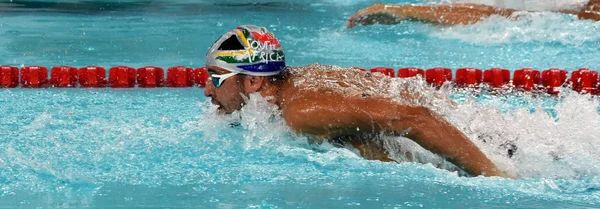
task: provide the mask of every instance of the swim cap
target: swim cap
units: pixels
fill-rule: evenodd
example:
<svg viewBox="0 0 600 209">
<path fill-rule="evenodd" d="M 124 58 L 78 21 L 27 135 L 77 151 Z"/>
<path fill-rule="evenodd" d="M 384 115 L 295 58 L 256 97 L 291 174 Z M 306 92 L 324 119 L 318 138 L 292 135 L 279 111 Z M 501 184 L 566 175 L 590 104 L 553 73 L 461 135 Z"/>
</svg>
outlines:
<svg viewBox="0 0 600 209">
<path fill-rule="evenodd" d="M 217 66 L 233 72 L 249 75 L 260 76 L 268 76 L 277 74 L 286 68 L 285 56 L 282 48 L 277 38 L 265 28 L 252 25 L 244 25 L 226 33 L 215 42 L 209 50 L 206 56 L 206 66 Z"/>
</svg>

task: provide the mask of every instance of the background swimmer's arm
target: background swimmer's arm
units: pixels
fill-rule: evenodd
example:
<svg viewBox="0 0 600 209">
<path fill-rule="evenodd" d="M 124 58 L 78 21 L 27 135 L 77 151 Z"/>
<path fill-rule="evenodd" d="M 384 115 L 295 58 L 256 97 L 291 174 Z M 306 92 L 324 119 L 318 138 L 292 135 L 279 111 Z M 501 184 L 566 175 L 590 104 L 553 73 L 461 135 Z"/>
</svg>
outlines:
<svg viewBox="0 0 600 209">
<path fill-rule="evenodd" d="M 586 6 L 586 7 L 581 10 L 577 15 L 579 19 L 584 19 L 591 20 L 600 21 L 600 0 L 590 0 Z"/>
<path fill-rule="evenodd" d="M 596 11 L 592 11 L 587 10 L 583 11 L 582 11 L 577 14 L 578 18 L 584 20 L 589 20 L 600 21 L 600 12 Z"/>
<path fill-rule="evenodd" d="M 299 132 L 325 137 L 337 137 L 386 132 L 407 137 L 413 140 L 423 147 L 449 160 L 474 175 L 499 176 L 507 176 L 498 169 L 462 132 L 438 115 L 423 107 L 402 105 L 385 99 L 367 98 L 350 98 L 330 92 L 300 92 L 295 94 L 294 99 L 282 106 L 282 112 L 289 126 Z"/>
<path fill-rule="evenodd" d="M 515 10 L 509 9 L 502 9 L 490 6 L 477 4 L 462 4 L 440 5 L 391 5 L 375 4 L 367 8 L 361 10 L 348 19 L 347 27 L 351 28 L 357 25 L 369 25 L 377 23 L 382 24 L 396 24 L 406 19 L 442 24 L 447 24 L 451 25 L 460 24 L 471 24 L 479 21 L 483 18 L 493 15 L 499 15 L 507 17 L 511 16 Z"/>
</svg>

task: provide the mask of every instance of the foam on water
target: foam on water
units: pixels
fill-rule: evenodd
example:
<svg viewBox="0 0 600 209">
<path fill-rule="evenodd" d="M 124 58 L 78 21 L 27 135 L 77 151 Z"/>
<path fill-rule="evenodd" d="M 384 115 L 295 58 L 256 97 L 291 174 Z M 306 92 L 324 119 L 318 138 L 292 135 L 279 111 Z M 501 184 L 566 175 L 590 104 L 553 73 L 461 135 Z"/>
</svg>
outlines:
<svg viewBox="0 0 600 209">
<path fill-rule="evenodd" d="M 261 150 L 303 161 L 311 162 L 323 168 L 338 168 L 344 170 L 372 170 L 380 178 L 406 178 L 414 180 L 433 181 L 446 185 L 486 188 L 495 188 L 506 191 L 507 187 L 514 193 L 535 194 L 548 199 L 589 203 L 600 200 L 600 194 L 590 193 L 600 188 L 598 157 L 599 153 L 592 143 L 598 140 L 598 99 L 574 93 L 567 93 L 555 107 L 557 115 L 554 117 L 537 107 L 533 113 L 528 107 L 540 106 L 544 99 L 525 95 L 526 105 L 506 110 L 516 104 L 510 104 L 520 97 L 491 96 L 482 101 L 472 101 L 475 97 L 466 100 L 454 106 L 430 106 L 460 128 L 489 156 L 503 169 L 523 179 L 517 180 L 478 177 L 474 178 L 461 178 L 455 173 L 433 168 L 444 167 L 453 169 L 438 157 L 401 137 L 382 137 L 387 143 L 386 148 L 398 148 L 390 152 L 410 152 L 424 161 L 424 165 L 406 162 L 395 165 L 394 163 L 383 163 L 361 159 L 355 150 L 337 148 L 327 143 L 310 144 L 307 136 L 292 133 L 286 125 L 283 118 L 277 117 L 278 113 L 275 107 L 258 95 L 252 95 L 244 109 L 229 116 L 214 116 L 209 112 L 204 117 L 210 117 L 210 120 L 201 120 L 202 125 L 193 125 L 216 137 L 220 133 L 209 133 L 235 121 L 243 128 L 242 147 L 246 150 Z M 508 159 L 503 144 L 509 140 L 514 143 L 518 148 L 513 157 Z M 319 177 L 327 179 L 340 173 L 328 173 Z M 316 177 L 321 174 L 308 172 L 302 174 Z M 421 85 L 420 80 L 408 81 L 414 85 Z M 227 140 L 222 144 L 226 146 L 237 141 Z M 299 178 L 303 175 L 295 175 L 283 178 Z M 401 173 L 388 176 L 387 172 Z M 439 97 L 440 91 L 430 97 Z M 584 113 L 582 117 L 573 117 Z M 480 140 L 485 137 L 486 143 Z"/>
<path fill-rule="evenodd" d="M 558 98 L 538 98 L 525 95 L 525 104 L 519 105 L 519 98 L 507 100 L 501 96 L 495 97 L 489 97 L 489 101 L 481 102 L 468 101 L 452 108 L 438 107 L 445 116 L 459 127 L 490 156 L 505 169 L 518 176 L 525 177 L 559 177 L 574 178 L 598 175 L 600 171 L 597 160 L 600 155 L 595 143 L 600 137 L 598 133 L 598 121 L 600 117 L 598 113 L 598 102 L 597 98 L 571 92 L 565 88 L 564 95 L 555 106 L 551 107 L 553 115 L 544 109 L 544 102 Z M 511 160 L 507 156 L 508 143 L 516 146 L 517 150 Z M 505 108 L 512 105 L 510 109 Z"/>
<path fill-rule="evenodd" d="M 509 8 L 521 10 L 536 11 L 555 11 L 572 9 L 573 10 L 577 10 L 585 5 L 589 0 L 548 0 L 544 1 L 528 0 L 443 0 L 440 2 L 461 3 L 473 3 L 490 5 L 498 7 Z"/>
<path fill-rule="evenodd" d="M 540 181 L 515 183 L 526 192 L 535 192 L 542 193 L 550 191 L 559 193 L 563 192 L 576 194 L 585 191 L 594 190 L 600 186 L 600 180 L 596 177 L 600 172 L 600 152 L 596 144 L 600 137 L 599 123 L 600 117 L 598 112 L 599 102 L 597 98 L 572 92 L 568 89 L 564 89 L 561 98 L 545 97 L 538 97 L 534 95 L 524 94 L 517 96 L 489 96 L 482 100 L 477 97 L 472 97 L 456 105 L 450 105 L 446 102 L 437 103 L 433 102 L 430 107 L 463 130 L 489 157 L 503 169 L 515 176 L 522 178 L 538 178 Z M 395 148 L 399 150 L 389 150 L 393 153 L 400 151 L 410 152 L 415 156 L 421 156 L 418 160 L 427 163 L 432 163 L 438 167 L 453 169 L 438 157 L 401 137 L 387 137 L 387 148 Z M 426 87 L 422 87 L 423 81 L 419 79 L 393 79 L 393 82 L 410 83 L 414 89 L 431 89 Z M 545 107 L 553 109 L 555 117 L 543 109 L 548 100 L 558 100 L 554 107 Z M 518 148 L 510 159 L 507 155 L 507 141 L 514 145 Z M 426 97 L 432 99 L 439 98 L 444 92 L 424 91 Z M 581 196 L 585 199 L 593 201 L 600 196 Z M 467 179 L 461 179 L 459 184 L 472 184 L 473 182 Z M 498 182 L 492 181 L 497 186 L 507 182 L 502 181 Z M 342 156 L 356 158 L 356 151 L 354 154 Z M 326 162 L 331 160 L 331 156 L 319 156 L 326 158 Z M 487 185 L 491 182 L 474 181 Z M 254 108 L 250 111 L 256 111 L 264 108 Z"/>
<path fill-rule="evenodd" d="M 577 20 L 577 16 L 561 14 L 550 12 L 519 12 L 513 15 L 518 19 L 514 20 L 498 16 L 494 16 L 487 18 L 480 22 L 472 25 L 461 25 L 449 27 L 440 27 L 433 30 L 432 36 L 442 38 L 447 38 L 458 39 L 464 42 L 486 45 L 495 45 L 511 43 L 533 43 L 540 44 L 551 43 L 565 45 L 572 45 L 581 49 L 598 47 L 600 39 L 597 35 L 600 31 L 600 22 L 584 21 Z M 554 54 L 555 57 L 560 54 Z"/>
<path fill-rule="evenodd" d="M 431 185 L 420 192 L 429 193 L 444 188 L 461 200 L 461 195 L 492 202 L 512 197 L 525 198 L 532 197 L 584 205 L 597 203 L 600 198 L 594 191 L 600 188 L 600 180 L 597 176 L 597 153 L 591 144 L 597 132 L 597 101 L 588 97 L 575 94 L 564 97 L 556 107 L 558 122 L 543 111 L 504 110 L 512 100 L 504 100 L 500 97 L 473 102 L 466 99 L 457 106 L 431 106 L 465 131 L 496 162 L 518 175 L 529 178 L 515 180 L 482 177 L 462 178 L 456 173 L 435 168 L 439 159 L 403 138 L 382 137 L 401 151 L 412 152 L 435 165 L 415 163 L 387 163 L 365 160 L 358 155 L 356 150 L 336 147 L 328 143 L 312 143 L 309 137 L 290 131 L 274 106 L 258 95 L 251 95 L 246 106 L 240 111 L 230 115 L 218 115 L 215 107 L 209 102 L 194 98 L 198 91 L 154 93 L 150 91 L 86 90 L 35 90 L 2 90 L 0 99 L 3 133 L 8 135 L 0 143 L 0 176 L 2 196 L 15 200 L 31 195 L 30 200 L 38 198 L 35 194 L 45 194 L 39 204 L 94 205 L 117 206 L 109 204 L 119 199 L 109 199 L 103 203 L 93 202 L 107 194 L 116 195 L 116 191 L 133 191 L 121 195 L 141 198 L 134 194 L 136 188 L 146 191 L 163 191 L 167 194 L 210 195 L 204 199 L 228 199 L 217 192 L 230 187 L 240 188 L 255 184 L 271 188 L 286 185 L 309 189 L 333 187 L 337 193 L 350 186 L 344 182 L 367 182 L 371 185 L 380 185 L 386 191 L 396 191 L 404 187 L 417 189 L 424 185 Z M 519 149 L 513 158 L 507 159 L 498 145 L 509 136 L 523 136 L 516 143 Z M 18 98 L 25 98 L 36 102 L 7 105 Z M 485 144 L 477 141 L 478 135 L 491 136 Z M 418 88 L 422 83 L 418 80 L 406 81 Z M 526 98 L 534 106 L 538 101 L 533 98 Z M 428 204 L 414 199 L 414 204 Z M 555 161 L 553 155 L 562 158 Z M 412 195 L 406 198 L 420 198 Z M 548 126 L 553 129 L 546 133 Z"/>
<path fill-rule="evenodd" d="M 440 92 L 429 86 L 419 77 L 415 79 L 405 79 L 389 78 L 378 73 L 372 74 L 350 69 L 315 64 L 291 69 L 296 85 L 317 90 L 327 89 L 341 92 L 344 95 L 357 97 L 368 95 L 375 98 L 383 96 L 408 105 L 423 105 L 429 107 L 462 129 L 478 146 L 504 169 L 516 177 L 560 177 L 574 178 L 600 174 L 599 160 L 600 153 L 594 143 L 600 138 L 599 117 L 598 110 L 599 104 L 596 97 L 575 93 L 568 89 L 563 89 L 562 98 L 542 97 L 526 94 L 511 98 L 504 96 L 489 96 L 484 99 L 475 96 L 464 98 L 461 103 L 453 104 L 446 98 L 452 93 L 451 88 L 444 88 Z M 413 144 L 405 142 L 401 139 L 388 139 L 388 142 L 394 141 L 393 145 L 388 143 L 387 148 L 401 149 L 401 152 L 412 152 L 412 156 L 421 156 L 417 161 L 441 164 L 440 159 L 426 153 Z M 548 107 L 547 101 L 558 100 L 555 106 Z M 516 152 L 510 159 L 507 153 L 510 148 Z M 285 124 L 280 122 L 276 127 L 285 128 Z M 252 112 L 241 111 L 242 114 L 247 115 Z M 398 150 L 389 150 L 393 153 L 398 153 Z M 416 99 L 406 99 L 408 96 Z M 272 107 L 267 109 L 275 111 Z"/>
</svg>

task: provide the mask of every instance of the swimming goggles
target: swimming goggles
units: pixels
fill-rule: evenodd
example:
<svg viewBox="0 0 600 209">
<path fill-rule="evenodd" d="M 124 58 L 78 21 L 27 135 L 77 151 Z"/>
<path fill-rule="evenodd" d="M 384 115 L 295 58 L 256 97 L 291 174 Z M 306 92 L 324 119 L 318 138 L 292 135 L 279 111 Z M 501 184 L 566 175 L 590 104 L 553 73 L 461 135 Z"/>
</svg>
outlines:
<svg viewBox="0 0 600 209">
<path fill-rule="evenodd" d="M 239 74 L 235 72 L 231 72 L 233 73 L 221 74 L 222 75 L 216 74 L 209 74 L 210 77 L 213 84 L 216 88 L 219 88 L 225 80 L 233 76 Z"/>
</svg>

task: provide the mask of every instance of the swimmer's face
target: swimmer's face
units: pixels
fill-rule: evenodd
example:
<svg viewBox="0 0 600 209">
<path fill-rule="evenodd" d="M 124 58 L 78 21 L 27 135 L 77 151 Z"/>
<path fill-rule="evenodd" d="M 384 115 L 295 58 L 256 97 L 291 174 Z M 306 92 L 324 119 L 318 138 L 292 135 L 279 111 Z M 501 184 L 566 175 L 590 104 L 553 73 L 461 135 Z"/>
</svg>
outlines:
<svg viewBox="0 0 600 209">
<path fill-rule="evenodd" d="M 235 75 L 231 77 L 224 80 L 218 88 L 217 88 L 213 82 L 209 78 L 204 91 L 205 96 L 210 97 L 213 104 L 218 106 L 219 113 L 225 114 L 229 114 L 237 110 L 241 109 L 244 104 L 244 100 L 241 94 L 243 93 L 242 76 L 244 75 Z M 219 75 L 230 73 L 231 72 L 218 67 L 212 66 L 208 66 L 207 69 L 210 75 L 214 74 Z"/>
</svg>

